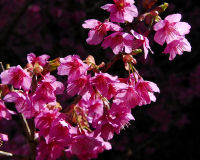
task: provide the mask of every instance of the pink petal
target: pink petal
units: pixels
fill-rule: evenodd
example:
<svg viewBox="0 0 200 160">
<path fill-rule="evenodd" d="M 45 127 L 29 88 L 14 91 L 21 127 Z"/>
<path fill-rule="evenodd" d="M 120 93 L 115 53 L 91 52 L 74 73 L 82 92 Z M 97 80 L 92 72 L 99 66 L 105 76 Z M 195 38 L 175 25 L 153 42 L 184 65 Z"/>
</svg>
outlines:
<svg viewBox="0 0 200 160">
<path fill-rule="evenodd" d="M 161 45 L 163 45 L 164 44 L 167 37 L 165 33 L 166 32 L 162 30 L 158 30 L 155 34 L 154 39 L 154 41 Z"/>
<path fill-rule="evenodd" d="M 156 23 L 153 27 L 154 31 L 157 31 L 165 27 L 166 23 L 166 21 L 164 20 L 160 20 L 160 21 Z"/>
<path fill-rule="evenodd" d="M 180 15 L 182 14 L 173 14 L 169 15 L 164 19 L 171 23 L 175 22 L 179 22 L 180 21 L 182 16 Z"/>
<path fill-rule="evenodd" d="M 95 19 L 91 19 L 84 21 L 84 25 L 83 23 L 82 26 L 83 28 L 87 28 L 92 29 L 99 25 L 100 22 L 101 24 L 101 22 Z"/>
<path fill-rule="evenodd" d="M 185 22 L 179 22 L 175 24 L 175 27 L 179 34 L 182 35 L 188 34 L 190 31 L 191 26 L 187 23 Z"/>
<path fill-rule="evenodd" d="M 99 32 L 95 30 L 90 30 L 88 34 L 88 36 L 87 40 L 86 40 L 88 44 L 92 45 L 96 45 L 100 43 L 101 43 L 101 42 L 103 39 L 104 35 Z"/>
<path fill-rule="evenodd" d="M 109 12 L 112 12 L 114 9 L 115 5 L 113 4 L 107 4 L 101 7 L 101 9 L 103 9 Z"/>
</svg>

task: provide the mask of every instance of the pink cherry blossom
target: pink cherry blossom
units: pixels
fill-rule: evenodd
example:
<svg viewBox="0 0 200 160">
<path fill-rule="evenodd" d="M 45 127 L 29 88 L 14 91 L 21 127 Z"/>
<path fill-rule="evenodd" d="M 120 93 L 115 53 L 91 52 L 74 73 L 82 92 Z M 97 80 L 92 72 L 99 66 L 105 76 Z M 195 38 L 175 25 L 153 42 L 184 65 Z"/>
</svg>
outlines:
<svg viewBox="0 0 200 160">
<path fill-rule="evenodd" d="M 155 98 L 154 92 L 158 92 L 159 93 L 160 91 L 158 87 L 155 83 L 148 81 L 144 81 L 141 77 L 136 84 L 135 87 L 135 88 L 139 95 L 142 99 L 141 103 L 139 104 L 140 106 L 143 105 L 150 104 L 152 100 L 154 103 L 156 100 L 156 96 Z"/>
<path fill-rule="evenodd" d="M 59 110 L 50 110 L 46 108 L 47 109 L 42 110 L 42 112 L 36 116 L 35 120 L 34 118 L 36 128 L 39 129 L 39 135 L 44 137 L 47 141 L 48 137 L 49 139 L 48 135 L 50 130 L 51 124 L 60 114 L 58 111 Z"/>
<path fill-rule="evenodd" d="M 73 55 L 71 56 L 71 55 L 64 58 L 60 58 L 60 62 L 61 62 L 60 66 L 58 68 L 58 75 L 68 75 L 68 82 L 72 80 L 78 79 L 82 74 L 86 74 L 87 70 L 90 67 L 87 64 L 83 63 L 83 62 L 78 55 Z"/>
<path fill-rule="evenodd" d="M 130 85 L 131 86 L 127 86 L 126 88 L 119 90 L 113 101 L 113 103 L 117 104 L 118 105 L 125 105 L 126 107 L 131 109 L 140 104 L 142 99 L 134 87 Z"/>
<path fill-rule="evenodd" d="M 111 146 L 109 142 L 105 142 L 100 136 L 94 137 L 93 133 L 89 133 L 91 134 L 82 135 L 78 135 L 73 137 L 72 142 L 69 148 L 65 150 L 67 157 L 72 157 L 70 156 L 75 155 L 81 160 L 86 160 L 94 158 L 97 158 L 98 154 L 99 153 L 103 152 L 105 150 L 110 150 L 111 148 Z"/>
<path fill-rule="evenodd" d="M 123 104 L 115 105 L 117 104 L 113 103 L 111 109 L 109 110 L 109 114 L 113 116 L 114 117 L 115 117 L 113 121 L 113 123 L 117 124 L 118 126 L 118 128 L 119 130 L 123 129 L 126 125 L 128 125 L 130 120 L 135 120 L 135 119 L 131 113 L 131 108 L 130 108 Z"/>
<path fill-rule="evenodd" d="M 163 53 L 167 54 L 168 53 L 170 54 L 169 59 L 169 60 L 173 60 L 176 56 L 178 53 L 178 55 L 182 55 L 183 53 L 183 51 L 191 52 L 191 46 L 187 39 L 183 37 L 181 37 L 177 39 L 170 42 L 167 46 L 163 52 Z"/>
<path fill-rule="evenodd" d="M 63 144 L 58 141 L 52 141 L 52 142 L 48 144 L 44 141 L 42 141 L 44 140 L 40 141 L 38 146 L 37 147 L 37 153 L 36 160 L 55 160 L 61 156 L 65 146 L 63 146 Z"/>
<path fill-rule="evenodd" d="M 18 92 L 12 92 L 8 93 L 4 98 L 4 101 L 7 102 L 14 102 L 16 108 L 19 113 L 23 113 L 26 118 L 31 118 L 35 116 L 36 114 L 36 110 L 33 105 L 31 97 L 27 94 L 26 93 Z"/>
<path fill-rule="evenodd" d="M 0 120 L 3 118 L 7 120 L 10 120 L 11 119 L 11 115 L 9 110 L 7 108 L 2 100 L 0 100 Z"/>
<path fill-rule="evenodd" d="M 188 23 L 184 22 L 180 22 L 181 16 L 181 14 L 171 14 L 173 15 L 169 15 L 163 20 L 161 20 L 153 26 L 153 27 L 156 32 L 154 39 L 158 44 L 163 45 L 165 41 L 168 43 L 169 43 L 174 40 L 178 38 L 176 37 L 183 36 L 189 33 L 190 31 L 191 26 Z"/>
<path fill-rule="evenodd" d="M 114 54 L 119 54 L 119 52 L 131 53 L 132 52 L 133 42 L 134 37 L 131 35 L 127 33 L 123 32 L 116 32 L 106 37 L 105 38 L 101 46 L 105 49 L 109 47 L 113 50 Z"/>
<path fill-rule="evenodd" d="M 73 96 L 76 94 L 82 95 L 89 90 L 90 90 L 91 85 L 90 85 L 89 81 L 90 77 L 89 75 L 81 75 L 79 78 L 69 82 L 67 86 L 67 91 L 68 95 Z"/>
<path fill-rule="evenodd" d="M 110 75 L 107 73 L 98 73 L 100 74 L 95 74 L 95 75 L 91 80 L 91 82 L 95 87 L 101 94 L 102 95 L 105 97 L 111 98 L 115 93 L 116 92 L 114 88 L 114 84 L 117 82 L 119 82 L 118 79 L 118 78 L 116 75 L 115 77 Z"/>
<path fill-rule="evenodd" d="M 120 31 L 123 29 L 118 25 L 107 21 L 103 22 L 103 23 L 97 20 L 93 19 L 88 19 L 90 20 L 86 20 L 82 26 L 84 27 L 82 28 L 87 28 L 91 29 L 88 34 L 87 43 L 91 45 L 95 45 L 99 44 L 103 40 L 104 36 L 106 36 L 108 31 Z"/>
<path fill-rule="evenodd" d="M 140 47 L 141 46 L 143 46 L 144 54 L 144 58 L 146 59 L 148 54 L 148 50 L 152 51 L 150 52 L 153 53 L 153 52 L 150 47 L 148 38 L 140 34 L 139 34 L 133 30 L 129 31 L 132 33 L 135 38 L 133 44 L 134 42 L 133 46 L 135 50 L 136 49 Z"/>
<path fill-rule="evenodd" d="M 107 4 L 101 7 L 103 9 L 109 12 L 110 12 L 110 17 L 112 22 L 116 22 L 123 23 L 126 21 L 127 21 L 131 23 L 133 21 L 134 17 L 137 17 L 138 15 L 138 11 L 135 5 L 133 5 L 134 1 L 135 0 L 113 0 L 115 4 Z"/>
<path fill-rule="evenodd" d="M 11 67 L 7 70 L 3 71 L 0 76 L 1 78 L 2 83 L 5 84 L 10 84 L 14 86 L 16 88 L 21 89 L 21 88 L 27 91 L 28 90 L 30 89 L 32 79 L 29 74 L 26 70 L 22 69 L 20 65 L 12 67 Z"/>
<path fill-rule="evenodd" d="M 60 82 L 56 81 L 56 78 L 53 76 L 48 74 L 43 77 L 44 79 L 39 82 L 35 92 L 33 96 L 34 101 L 38 101 L 42 102 L 43 101 L 45 103 L 55 102 L 56 100 L 56 94 L 61 94 L 64 90 L 64 85 Z"/>
<path fill-rule="evenodd" d="M 70 144 L 71 138 L 71 133 L 70 135 L 69 131 L 71 127 L 71 125 L 67 122 L 65 120 L 65 116 L 66 115 L 62 114 L 54 120 L 51 124 L 49 132 L 49 138 L 47 139 L 46 140 L 47 143 L 49 143 L 53 141 L 60 141 L 58 142 L 63 143 L 63 146 L 68 144 L 69 142 Z"/>
<path fill-rule="evenodd" d="M 47 61 L 50 57 L 50 56 L 45 54 L 37 57 L 36 56 L 34 53 L 30 53 L 27 55 L 27 59 L 28 63 L 32 64 L 34 66 L 35 63 L 37 63 L 42 66 L 44 66 L 47 62 Z"/>
</svg>

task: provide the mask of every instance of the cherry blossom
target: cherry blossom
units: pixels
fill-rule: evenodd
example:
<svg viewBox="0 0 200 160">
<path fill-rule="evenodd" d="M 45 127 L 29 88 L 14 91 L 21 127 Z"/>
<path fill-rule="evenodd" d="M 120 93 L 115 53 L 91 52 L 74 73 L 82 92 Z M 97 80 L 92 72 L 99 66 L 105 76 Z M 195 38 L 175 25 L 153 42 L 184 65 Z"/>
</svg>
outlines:
<svg viewBox="0 0 200 160">
<path fill-rule="evenodd" d="M 109 12 L 110 12 L 110 17 L 112 22 L 126 23 L 124 22 L 127 21 L 131 23 L 133 21 L 134 17 L 137 17 L 138 15 L 138 11 L 135 5 L 134 4 L 134 0 L 113 0 L 115 4 L 107 4 L 101 7 L 103 9 Z"/>
<path fill-rule="evenodd" d="M 84 27 L 82 28 L 87 28 L 91 29 L 88 34 L 87 43 L 91 45 L 95 45 L 99 44 L 103 40 L 104 36 L 106 36 L 108 31 L 120 31 L 123 29 L 118 25 L 107 21 L 103 22 L 103 23 L 97 20 L 93 19 L 88 19 L 90 20 L 86 20 L 82 26 Z"/>
</svg>

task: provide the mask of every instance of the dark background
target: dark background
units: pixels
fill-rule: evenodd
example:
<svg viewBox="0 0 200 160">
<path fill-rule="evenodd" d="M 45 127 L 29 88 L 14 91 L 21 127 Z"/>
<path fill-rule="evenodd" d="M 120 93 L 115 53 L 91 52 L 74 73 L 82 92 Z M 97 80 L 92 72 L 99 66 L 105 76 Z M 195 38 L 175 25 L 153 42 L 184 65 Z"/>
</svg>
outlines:
<svg viewBox="0 0 200 160">
<path fill-rule="evenodd" d="M 136 120 L 123 130 L 121 131 L 120 135 L 116 135 L 112 141 L 113 147 L 112 151 L 105 151 L 103 154 L 99 155 L 99 159 L 112 159 L 119 160 L 123 159 L 146 160 L 169 160 L 173 159 L 190 160 L 197 160 L 200 156 L 200 135 L 199 115 L 200 77 L 200 71 L 199 58 L 200 46 L 199 42 L 200 38 L 200 8 L 197 4 L 197 0 L 178 0 L 174 1 L 167 1 L 169 5 L 168 9 L 160 16 L 164 19 L 168 14 L 178 13 L 182 13 L 182 21 L 188 22 L 191 26 L 191 32 L 186 37 L 192 45 L 192 53 L 184 52 L 182 56 L 178 56 L 172 61 L 168 60 L 168 55 L 161 54 L 165 47 L 154 43 L 150 37 L 150 42 L 155 55 L 149 54 L 145 62 L 142 56 L 137 56 L 138 63 L 136 67 L 145 80 L 149 80 L 155 82 L 159 87 L 162 93 L 156 94 L 157 102 L 150 105 L 135 108 L 132 112 Z M 104 50 L 99 46 L 89 46 L 86 41 L 88 31 L 83 29 L 81 26 L 84 20 L 94 18 L 102 21 L 110 15 L 98 7 L 112 1 L 100 0 L 102 1 L 92 0 L 44 0 L 40 1 L 34 0 L 0 0 L 0 61 L 5 64 L 26 66 L 26 55 L 33 51 L 36 55 L 49 54 L 52 59 L 59 57 L 64 57 L 70 54 L 79 54 L 82 58 L 86 58 L 91 53 L 99 64 L 102 60 L 106 62 L 113 56 L 111 49 Z M 14 138 L 18 132 L 16 126 L 10 130 L 2 126 L 8 122 L 0 122 L 1 132 L 8 132 L 12 145 L 8 146 L 8 150 L 13 151 L 19 150 L 18 153 L 23 153 L 18 147 L 23 140 L 20 142 L 19 138 Z M 112 74 L 116 74 L 126 78 L 127 74 L 123 68 L 123 63 L 117 62 L 108 72 Z M 140 1 L 136 0 L 136 6 L 141 7 Z M 14 122 L 9 122 L 9 126 L 16 125 Z M 157 4 L 161 4 L 165 1 L 158 1 Z"/>
</svg>

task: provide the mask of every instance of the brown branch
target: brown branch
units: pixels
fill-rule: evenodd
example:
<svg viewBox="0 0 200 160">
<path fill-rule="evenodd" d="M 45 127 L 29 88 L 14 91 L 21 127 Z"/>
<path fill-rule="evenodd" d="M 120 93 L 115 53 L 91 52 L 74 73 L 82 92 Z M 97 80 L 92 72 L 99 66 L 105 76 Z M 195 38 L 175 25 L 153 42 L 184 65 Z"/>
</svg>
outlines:
<svg viewBox="0 0 200 160">
<path fill-rule="evenodd" d="M 113 57 L 105 66 L 102 70 L 102 72 L 106 72 L 114 63 L 120 59 L 122 55 L 120 54 L 118 54 L 114 56 Z"/>
<path fill-rule="evenodd" d="M 23 114 L 20 113 L 19 115 L 23 124 L 23 126 L 28 142 L 30 147 L 30 151 L 29 160 L 35 160 L 36 154 L 36 146 L 37 144 L 35 140 L 35 131 L 34 122 L 32 122 L 32 128 L 30 128 L 28 123 L 26 119 Z"/>
</svg>

